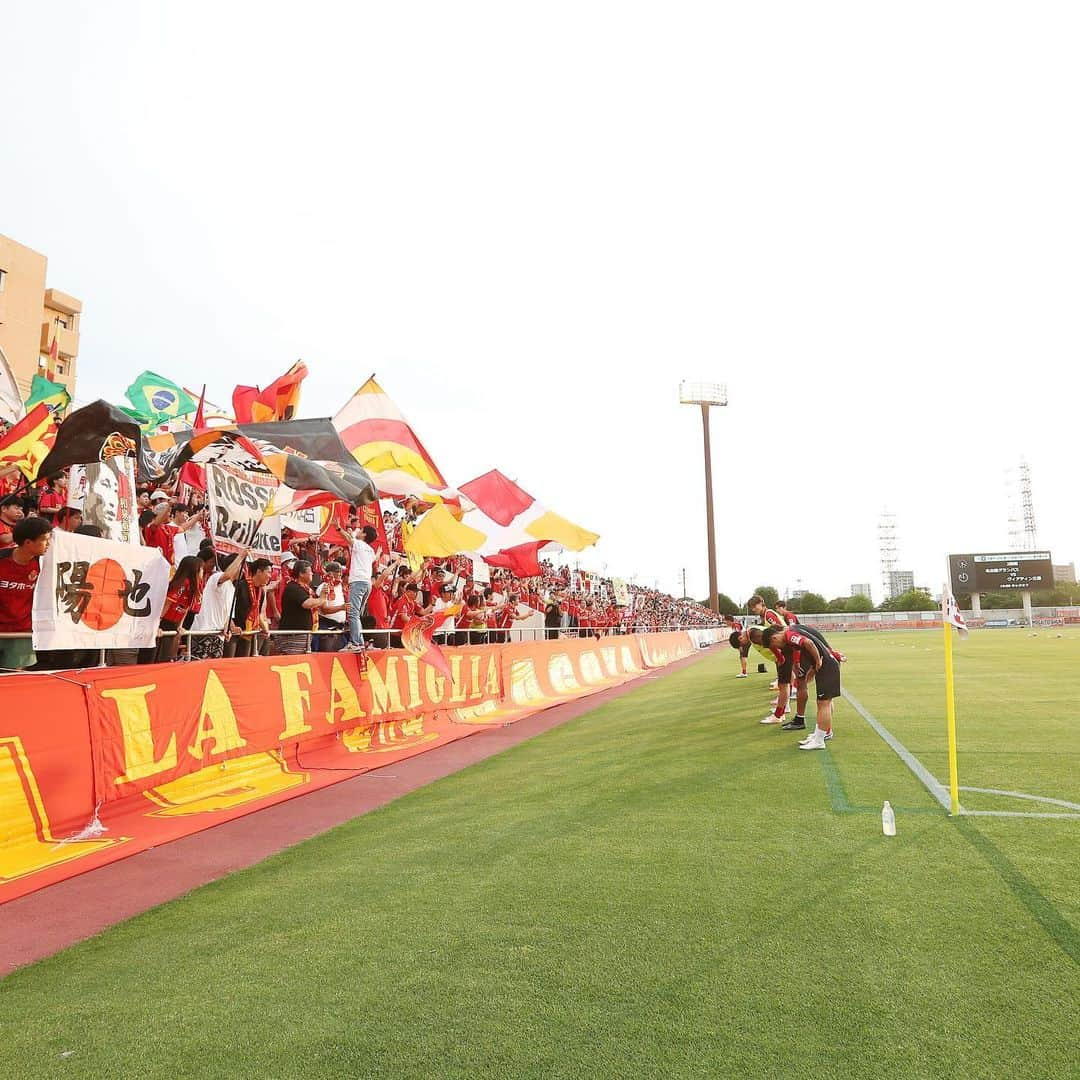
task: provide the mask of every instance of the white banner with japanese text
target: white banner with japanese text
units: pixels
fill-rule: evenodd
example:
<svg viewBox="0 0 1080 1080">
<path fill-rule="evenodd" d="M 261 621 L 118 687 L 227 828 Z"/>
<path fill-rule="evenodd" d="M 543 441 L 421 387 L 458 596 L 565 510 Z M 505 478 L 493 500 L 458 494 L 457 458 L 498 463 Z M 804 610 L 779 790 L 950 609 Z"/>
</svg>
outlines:
<svg viewBox="0 0 1080 1080">
<path fill-rule="evenodd" d="M 169 582 L 169 565 L 157 549 L 54 529 L 34 590 L 32 617 L 32 634 L 34 650 L 149 648 L 155 645 L 157 630 Z"/>
</svg>

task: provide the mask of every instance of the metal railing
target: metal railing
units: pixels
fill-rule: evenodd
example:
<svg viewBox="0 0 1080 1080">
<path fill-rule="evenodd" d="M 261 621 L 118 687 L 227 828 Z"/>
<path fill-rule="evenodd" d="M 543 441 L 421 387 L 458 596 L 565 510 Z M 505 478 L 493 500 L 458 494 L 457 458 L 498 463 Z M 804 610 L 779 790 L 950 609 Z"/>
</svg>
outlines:
<svg viewBox="0 0 1080 1080">
<path fill-rule="evenodd" d="M 41 650 L 50 651 L 98 653 L 98 663 L 72 668 L 40 669 L 35 667 L 33 673 L 69 670 L 87 670 L 94 667 L 136 666 L 140 663 L 198 662 L 192 655 L 191 638 L 220 637 L 224 646 L 232 639 L 270 639 L 275 637 L 342 638 L 341 646 L 328 652 L 353 651 L 347 649 L 349 636 L 347 627 L 342 629 L 288 630 L 252 630 L 226 635 L 221 631 L 187 629 L 158 631 L 154 646 L 87 649 Z M 542 627 L 472 630 L 441 629 L 434 631 L 433 640 L 439 647 L 521 643 L 528 641 L 597 639 L 640 634 L 717 630 L 724 627 L 670 624 L 657 627 L 644 624 L 598 628 L 552 628 Z M 186 647 L 184 654 L 165 659 L 116 664 L 109 664 L 110 653 L 137 654 L 155 649 L 162 638 L 182 638 Z M 401 629 L 374 628 L 362 630 L 365 649 L 380 650 L 400 646 Z M 31 640 L 32 633 L 0 633 L 0 640 Z M 24 669 L 0 669 L 0 674 L 22 674 Z M 311 640 L 301 654 L 313 652 Z M 264 654 L 252 651 L 239 658 Z"/>
</svg>

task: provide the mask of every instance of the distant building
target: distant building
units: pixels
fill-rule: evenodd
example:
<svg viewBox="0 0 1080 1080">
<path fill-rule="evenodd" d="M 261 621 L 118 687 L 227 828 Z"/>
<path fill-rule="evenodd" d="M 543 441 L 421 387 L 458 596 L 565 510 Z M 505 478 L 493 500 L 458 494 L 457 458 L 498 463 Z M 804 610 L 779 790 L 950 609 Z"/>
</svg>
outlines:
<svg viewBox="0 0 1080 1080">
<path fill-rule="evenodd" d="M 74 400 L 82 302 L 58 290 L 46 287 L 47 257 L 0 234 L 0 345 L 24 398 L 29 394 L 34 374 L 39 373 L 65 386 Z"/>
<path fill-rule="evenodd" d="M 794 600 L 798 600 L 803 598 L 806 594 L 807 590 L 803 589 L 795 589 L 791 594 L 790 599 Z"/>
<path fill-rule="evenodd" d="M 850 585 L 850 597 L 860 596 L 872 600 L 871 584 L 867 583 L 861 583 Z"/>
<path fill-rule="evenodd" d="M 1053 565 L 1053 577 L 1054 583 L 1076 584 L 1075 563 L 1071 563 L 1063 565 Z"/>
<path fill-rule="evenodd" d="M 894 599 L 914 589 L 914 576 L 912 571 L 898 570 L 889 572 L 888 579 L 889 599 Z"/>
</svg>

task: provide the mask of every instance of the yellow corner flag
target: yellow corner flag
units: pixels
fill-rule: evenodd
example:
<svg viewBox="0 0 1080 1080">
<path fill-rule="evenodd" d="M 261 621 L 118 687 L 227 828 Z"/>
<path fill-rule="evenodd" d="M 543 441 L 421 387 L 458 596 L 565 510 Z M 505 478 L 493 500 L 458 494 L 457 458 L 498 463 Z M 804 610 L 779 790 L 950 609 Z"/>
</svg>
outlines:
<svg viewBox="0 0 1080 1080">
<path fill-rule="evenodd" d="M 950 783 L 950 812 L 955 817 L 960 813 L 957 754 L 952 631 L 954 627 L 962 639 L 969 635 L 966 623 L 951 592 L 949 584 L 945 584 L 942 593 L 942 618 L 944 638 L 947 730 Z"/>
</svg>

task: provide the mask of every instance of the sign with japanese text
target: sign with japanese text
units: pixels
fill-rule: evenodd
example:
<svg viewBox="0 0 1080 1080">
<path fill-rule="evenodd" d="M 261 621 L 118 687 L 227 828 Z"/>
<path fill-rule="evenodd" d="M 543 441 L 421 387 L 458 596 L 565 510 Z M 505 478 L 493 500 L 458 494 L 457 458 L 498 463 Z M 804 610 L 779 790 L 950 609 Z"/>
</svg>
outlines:
<svg viewBox="0 0 1080 1080">
<path fill-rule="evenodd" d="M 32 613 L 33 648 L 39 650 L 134 648 L 153 648 L 169 580 L 169 566 L 158 549 L 54 530 L 35 586 Z"/>
<path fill-rule="evenodd" d="M 950 583 L 954 595 L 1006 591 L 1041 591 L 1054 589 L 1052 557 L 1050 551 L 1021 551 L 958 555 L 950 555 Z"/>
<path fill-rule="evenodd" d="M 252 558 L 266 557 L 276 564 L 281 559 L 280 518 L 276 516 L 265 517 L 264 513 L 279 483 L 273 475 L 221 464 L 208 464 L 206 468 L 208 501 L 210 514 L 209 530 L 218 552 L 235 553 L 250 548 Z"/>
</svg>

